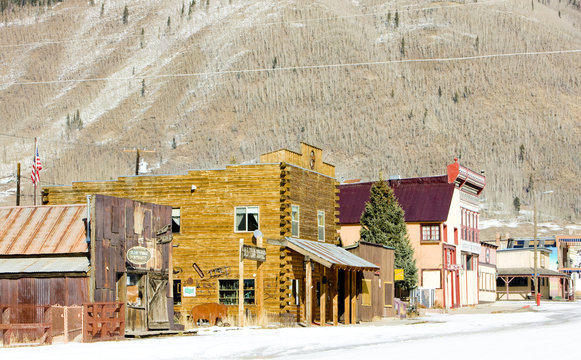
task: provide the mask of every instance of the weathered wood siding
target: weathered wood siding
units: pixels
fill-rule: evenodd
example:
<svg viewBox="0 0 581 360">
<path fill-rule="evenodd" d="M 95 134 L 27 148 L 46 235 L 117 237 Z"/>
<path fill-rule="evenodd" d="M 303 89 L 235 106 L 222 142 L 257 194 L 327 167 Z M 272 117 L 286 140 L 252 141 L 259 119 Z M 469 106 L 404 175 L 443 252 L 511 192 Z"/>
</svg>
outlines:
<svg viewBox="0 0 581 360">
<path fill-rule="evenodd" d="M 170 264 L 171 242 L 163 244 L 158 243 L 157 231 L 167 225 L 170 226 L 167 235 L 171 234 L 171 207 L 108 196 L 99 195 L 94 198 L 94 206 L 91 218 L 93 231 L 91 249 L 94 256 L 92 263 L 92 268 L 94 272 L 94 302 L 109 302 L 118 300 L 117 289 L 117 283 L 119 278 L 128 271 L 153 271 L 165 275 L 165 279 L 168 279 Z M 146 264 L 138 265 L 126 261 L 127 250 L 135 246 L 141 246 L 149 249 L 153 256 Z M 138 219 L 139 225 L 135 225 L 135 219 Z M 123 288 L 126 284 L 119 284 Z M 170 296 L 169 289 L 166 296 Z"/>
<path fill-rule="evenodd" d="M 381 268 L 379 272 L 369 271 L 364 271 L 362 275 L 358 274 L 357 283 L 358 292 L 357 307 L 357 321 L 370 321 L 379 319 L 382 317 L 392 316 L 395 314 L 393 305 L 394 289 L 394 250 L 378 245 L 360 241 L 357 247 L 347 250 L 368 261 L 377 265 Z M 370 286 L 371 306 L 367 306 L 363 305 L 361 292 L 363 280 L 370 280 L 371 288 Z M 388 290 L 387 298 L 387 302 L 385 290 Z"/>
</svg>

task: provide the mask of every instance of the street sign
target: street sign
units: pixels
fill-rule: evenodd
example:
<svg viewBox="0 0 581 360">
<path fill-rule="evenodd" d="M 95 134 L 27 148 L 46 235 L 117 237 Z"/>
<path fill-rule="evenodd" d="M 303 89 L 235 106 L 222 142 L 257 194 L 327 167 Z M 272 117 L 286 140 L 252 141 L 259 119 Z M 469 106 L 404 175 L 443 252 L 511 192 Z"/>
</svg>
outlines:
<svg viewBox="0 0 581 360">
<path fill-rule="evenodd" d="M 241 254 L 243 259 L 253 260 L 258 261 L 264 262 L 266 259 L 266 248 L 259 247 L 248 245 L 243 245 Z"/>
<path fill-rule="evenodd" d="M 394 280 L 397 281 L 403 281 L 404 279 L 404 269 L 394 269 Z"/>
</svg>

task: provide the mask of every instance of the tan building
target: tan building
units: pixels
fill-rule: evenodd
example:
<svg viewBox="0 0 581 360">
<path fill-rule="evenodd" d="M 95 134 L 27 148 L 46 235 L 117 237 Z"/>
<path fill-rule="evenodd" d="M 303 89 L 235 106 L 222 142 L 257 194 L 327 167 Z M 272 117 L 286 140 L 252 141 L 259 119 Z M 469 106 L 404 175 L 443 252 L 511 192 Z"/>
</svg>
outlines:
<svg viewBox="0 0 581 360">
<path fill-rule="evenodd" d="M 43 203 L 48 204 L 80 203 L 89 194 L 105 194 L 171 206 L 173 222 L 173 297 L 176 313 L 180 314 L 182 324 L 193 306 L 208 303 L 219 303 L 227 306 L 229 315 L 237 316 L 239 301 L 243 301 L 245 316 L 251 318 L 264 314 L 272 321 L 290 320 L 309 324 L 313 321 L 325 322 L 329 320 L 338 321 L 338 302 L 342 301 L 348 310 L 347 323 L 355 321 L 355 271 L 371 270 L 377 267 L 337 247 L 337 185 L 334 166 L 323 162 L 323 150 L 302 143 L 300 153 L 283 149 L 262 155 L 258 164 L 230 165 L 223 169 L 209 170 L 194 170 L 178 175 L 120 177 L 114 181 L 80 182 L 64 187 L 47 187 L 43 189 Z M 240 255 L 240 240 L 245 245 L 266 248 L 266 258 L 264 262 L 245 260 L 243 269 L 243 300 L 238 295 Z M 346 285 L 354 290 L 345 291 L 345 299 L 338 299 L 338 287 Z M 343 284 L 337 283 L 340 275 L 347 279 Z"/>
<path fill-rule="evenodd" d="M 498 273 L 497 288 L 497 300 L 516 300 L 531 299 L 534 295 L 534 285 L 533 281 L 534 271 L 534 247 L 527 247 L 525 248 L 509 248 L 497 250 L 497 269 Z M 558 285 L 557 297 L 566 299 L 568 283 L 568 276 L 555 270 L 550 269 L 550 258 L 551 250 L 540 246 L 537 250 L 537 267 L 539 291 L 544 299 L 549 299 L 552 297 L 550 293 L 551 282 L 556 282 Z"/>
<path fill-rule="evenodd" d="M 404 216 L 418 271 L 418 287 L 435 293 L 435 305 L 450 308 L 478 304 L 479 300 L 479 258 L 481 251 L 478 226 L 479 216 L 479 197 L 485 185 L 485 177 L 459 164 L 457 160 L 447 167 L 447 174 L 438 176 L 387 180 L 404 212 Z M 370 195 L 371 182 L 344 184 L 340 185 L 340 236 L 344 247 L 359 242 L 361 228 L 360 219 Z"/>
</svg>

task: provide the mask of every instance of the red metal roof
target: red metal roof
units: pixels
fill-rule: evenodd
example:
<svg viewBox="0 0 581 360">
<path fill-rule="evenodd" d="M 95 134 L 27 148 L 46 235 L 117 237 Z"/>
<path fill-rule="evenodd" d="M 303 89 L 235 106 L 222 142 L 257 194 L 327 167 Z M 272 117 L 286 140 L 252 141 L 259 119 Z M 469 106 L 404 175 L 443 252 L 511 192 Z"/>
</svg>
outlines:
<svg viewBox="0 0 581 360">
<path fill-rule="evenodd" d="M 425 177 L 391 180 L 387 180 L 405 214 L 404 217 L 406 222 L 442 222 L 447 220 L 455 184 L 447 183 L 447 175 L 442 176 Z M 339 222 L 343 224 L 356 224 L 360 222 L 361 216 L 370 197 L 370 190 L 373 182 L 340 185 L 339 202 L 340 207 Z"/>
<path fill-rule="evenodd" d="M 86 216 L 86 205 L 65 205 L 61 206 L 38 206 L 6 207 L 0 208 L 0 255 L 21 255 L 77 253 L 88 252 L 88 247 L 86 241 L 85 225 L 83 220 Z"/>
</svg>

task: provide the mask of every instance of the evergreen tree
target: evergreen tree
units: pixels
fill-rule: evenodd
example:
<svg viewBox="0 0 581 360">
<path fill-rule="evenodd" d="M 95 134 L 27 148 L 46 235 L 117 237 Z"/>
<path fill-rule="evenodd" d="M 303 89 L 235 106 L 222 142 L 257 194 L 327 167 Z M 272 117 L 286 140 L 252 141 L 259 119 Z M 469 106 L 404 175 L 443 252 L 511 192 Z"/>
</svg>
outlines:
<svg viewBox="0 0 581 360">
<path fill-rule="evenodd" d="M 128 19 L 129 13 L 128 8 L 129 7 L 125 6 L 123 12 L 122 20 L 123 24 L 127 24 L 128 23 Z"/>
<path fill-rule="evenodd" d="M 405 290 L 410 290 L 417 286 L 417 270 L 413 253 L 413 249 L 410 244 L 407 234 L 407 229 L 404 217 L 404 213 L 387 182 L 381 179 L 373 184 L 371 188 L 370 201 L 366 204 L 364 212 L 361 218 L 361 222 L 362 228 L 360 232 L 361 240 L 373 243 L 385 245 L 395 249 L 395 254 L 394 267 L 404 269 L 404 281 L 396 281 L 395 286 Z"/>
</svg>

